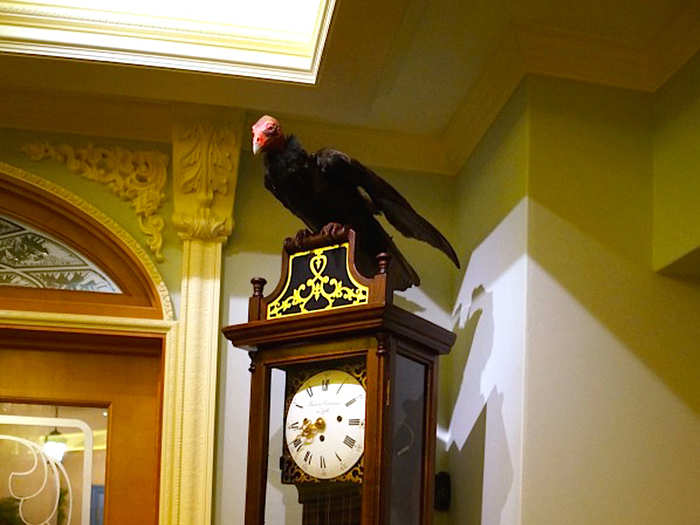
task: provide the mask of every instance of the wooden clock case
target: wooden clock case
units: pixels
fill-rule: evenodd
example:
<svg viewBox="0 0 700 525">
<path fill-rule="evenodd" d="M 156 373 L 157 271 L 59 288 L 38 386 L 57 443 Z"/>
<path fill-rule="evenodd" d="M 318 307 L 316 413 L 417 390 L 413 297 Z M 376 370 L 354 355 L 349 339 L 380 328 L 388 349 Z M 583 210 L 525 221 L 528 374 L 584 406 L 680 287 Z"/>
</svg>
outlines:
<svg viewBox="0 0 700 525">
<path fill-rule="evenodd" d="M 392 304 L 391 265 L 388 255 L 378 255 L 378 272 L 372 279 L 362 275 L 355 268 L 355 232 L 345 228 L 335 228 L 329 232 L 285 240 L 280 282 L 271 294 L 263 296 L 264 279 L 252 278 L 253 294 L 249 301 L 249 319 L 247 323 L 224 327 L 223 334 L 237 347 L 249 352 L 250 360 L 251 384 L 245 525 L 262 525 L 265 521 L 265 504 L 268 468 L 271 370 L 322 367 L 326 363 L 357 359 L 364 361 L 366 377 L 365 439 L 360 489 L 361 509 L 352 524 L 428 525 L 432 522 L 437 388 L 437 357 L 449 352 L 455 340 L 453 333 Z M 352 305 L 353 300 L 317 302 L 316 310 L 304 311 L 304 307 L 288 307 L 289 315 L 268 318 L 279 313 L 280 298 L 287 297 L 286 307 L 293 303 L 289 289 L 299 265 L 295 265 L 295 255 L 318 255 L 320 250 L 346 248 L 346 271 L 356 285 L 367 293 L 347 292 L 344 297 L 355 297 L 360 304 Z M 410 362 L 421 370 L 423 381 L 419 381 L 422 426 L 417 441 L 421 446 L 419 464 L 414 469 L 414 478 L 420 493 L 404 494 L 395 492 L 402 486 L 396 481 L 406 477 L 406 473 L 397 471 L 396 438 L 401 422 L 397 420 L 395 406 L 407 378 L 401 377 L 404 363 Z M 402 517 L 400 521 L 391 505 L 406 507 L 408 500 L 415 505 L 415 516 L 407 521 Z M 306 258 L 314 276 L 306 284 L 320 275 L 321 266 Z M 305 504 L 303 524 L 326 523 L 322 520 L 307 518 Z M 302 504 L 304 491 L 299 490 Z"/>
</svg>

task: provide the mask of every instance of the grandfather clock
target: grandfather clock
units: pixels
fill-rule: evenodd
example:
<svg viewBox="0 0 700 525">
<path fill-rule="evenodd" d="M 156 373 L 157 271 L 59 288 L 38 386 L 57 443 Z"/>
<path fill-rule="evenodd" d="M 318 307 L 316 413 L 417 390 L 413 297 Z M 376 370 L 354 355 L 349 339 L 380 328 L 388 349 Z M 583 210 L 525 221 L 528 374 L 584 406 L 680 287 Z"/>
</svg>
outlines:
<svg viewBox="0 0 700 525">
<path fill-rule="evenodd" d="M 432 520 L 437 382 L 437 356 L 448 353 L 455 339 L 454 334 L 392 304 L 391 265 L 387 255 L 378 255 L 377 274 L 371 278 L 361 275 L 355 267 L 355 234 L 351 229 L 337 228 L 328 233 L 286 239 L 280 281 L 271 295 L 263 296 L 264 279 L 252 278 L 253 294 L 249 301 L 249 322 L 222 329 L 232 344 L 249 352 L 251 384 L 245 525 L 279 524 L 328 525 L 429 525 Z"/>
</svg>

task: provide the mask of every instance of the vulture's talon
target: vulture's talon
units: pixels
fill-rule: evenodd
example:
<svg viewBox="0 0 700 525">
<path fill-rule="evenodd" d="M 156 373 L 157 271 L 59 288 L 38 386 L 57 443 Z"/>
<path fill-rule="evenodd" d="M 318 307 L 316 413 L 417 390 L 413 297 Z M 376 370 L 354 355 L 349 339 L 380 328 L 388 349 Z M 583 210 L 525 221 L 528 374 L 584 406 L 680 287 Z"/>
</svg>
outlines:
<svg viewBox="0 0 700 525">
<path fill-rule="evenodd" d="M 313 231 L 312 233 L 309 229 L 302 229 L 304 230 L 300 230 L 296 233 L 295 240 L 298 245 L 301 245 L 305 239 L 313 235 Z"/>
<path fill-rule="evenodd" d="M 342 237 L 345 233 L 345 227 L 341 224 L 336 222 L 332 222 L 325 225 L 321 230 L 321 234 L 329 237 L 335 240 L 337 240 Z"/>
</svg>

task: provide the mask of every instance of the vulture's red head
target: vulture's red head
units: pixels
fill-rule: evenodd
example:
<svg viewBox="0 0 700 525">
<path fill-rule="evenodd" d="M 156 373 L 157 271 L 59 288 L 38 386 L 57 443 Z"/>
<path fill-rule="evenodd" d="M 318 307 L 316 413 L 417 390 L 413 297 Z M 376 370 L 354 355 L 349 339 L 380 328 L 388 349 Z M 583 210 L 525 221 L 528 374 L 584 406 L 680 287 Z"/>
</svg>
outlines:
<svg viewBox="0 0 700 525">
<path fill-rule="evenodd" d="M 252 148 L 254 156 L 260 151 L 269 151 L 274 149 L 281 148 L 284 144 L 284 137 L 278 120 L 268 115 L 263 115 L 252 127 Z"/>
</svg>

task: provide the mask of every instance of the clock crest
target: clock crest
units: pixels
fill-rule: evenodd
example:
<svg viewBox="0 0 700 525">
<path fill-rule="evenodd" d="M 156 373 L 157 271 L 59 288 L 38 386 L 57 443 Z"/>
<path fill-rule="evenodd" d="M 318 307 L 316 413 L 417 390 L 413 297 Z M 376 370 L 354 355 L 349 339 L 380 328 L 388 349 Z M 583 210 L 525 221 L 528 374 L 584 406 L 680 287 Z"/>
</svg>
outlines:
<svg viewBox="0 0 700 525">
<path fill-rule="evenodd" d="M 287 278 L 282 292 L 274 299 L 267 304 L 267 319 L 272 319 L 365 304 L 368 302 L 368 288 L 353 277 L 349 262 L 349 251 L 350 243 L 347 241 L 342 243 L 298 252 L 290 255 L 287 267 Z"/>
<path fill-rule="evenodd" d="M 377 257 L 377 272 L 372 278 L 359 273 L 355 265 L 355 233 L 347 228 L 325 228 L 323 234 L 301 235 L 285 241 L 279 283 L 269 295 L 263 296 L 264 279 L 254 277 L 248 322 L 223 328 L 224 335 L 236 346 L 250 352 L 251 391 L 245 524 L 281 523 L 307 525 L 430 525 L 432 519 L 437 387 L 437 356 L 448 353 L 455 339 L 454 334 L 392 304 L 393 294 L 389 257 L 383 253 Z"/>
</svg>

